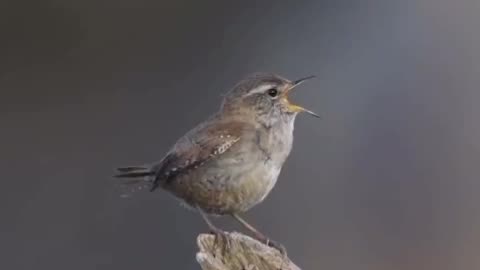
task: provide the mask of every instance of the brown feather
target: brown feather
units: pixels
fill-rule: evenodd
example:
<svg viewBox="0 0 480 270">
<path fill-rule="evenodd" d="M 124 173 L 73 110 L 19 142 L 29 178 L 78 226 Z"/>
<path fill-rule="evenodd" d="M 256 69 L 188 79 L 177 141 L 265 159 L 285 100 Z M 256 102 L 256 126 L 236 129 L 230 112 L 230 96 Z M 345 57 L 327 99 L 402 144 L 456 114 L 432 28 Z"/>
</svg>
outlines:
<svg viewBox="0 0 480 270">
<path fill-rule="evenodd" d="M 244 130 L 248 128 L 246 123 L 242 122 L 224 122 L 220 119 L 212 119 L 212 120 L 194 129 L 188 133 L 178 141 L 161 162 L 153 166 L 156 176 L 151 189 L 153 191 L 161 184 L 166 185 L 174 181 L 176 176 L 187 172 L 192 169 L 197 168 L 209 160 L 221 155 L 229 149 L 241 139 L 241 135 Z"/>
</svg>

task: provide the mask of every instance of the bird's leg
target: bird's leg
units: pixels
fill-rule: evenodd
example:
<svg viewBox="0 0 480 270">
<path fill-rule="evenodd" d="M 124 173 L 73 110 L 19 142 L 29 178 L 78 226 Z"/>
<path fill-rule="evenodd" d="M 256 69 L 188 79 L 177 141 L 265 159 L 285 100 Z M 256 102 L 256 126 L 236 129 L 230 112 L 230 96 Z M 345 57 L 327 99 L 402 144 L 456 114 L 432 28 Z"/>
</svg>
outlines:
<svg viewBox="0 0 480 270">
<path fill-rule="evenodd" d="M 281 244 L 272 240 L 271 240 L 247 222 L 241 217 L 237 214 L 233 212 L 232 217 L 234 218 L 247 229 L 253 233 L 255 238 L 261 242 L 265 243 L 265 244 L 278 250 L 282 255 L 286 255 L 286 251 L 285 247 Z"/>
<path fill-rule="evenodd" d="M 197 206 L 197 208 L 202 217 L 205 221 L 210 229 L 211 233 L 215 235 L 214 246 L 216 246 L 221 242 L 222 244 L 221 251 L 223 255 L 225 251 L 230 248 L 230 240 L 227 233 L 224 231 L 216 227 L 211 221 L 207 215 L 201 208 Z"/>
</svg>

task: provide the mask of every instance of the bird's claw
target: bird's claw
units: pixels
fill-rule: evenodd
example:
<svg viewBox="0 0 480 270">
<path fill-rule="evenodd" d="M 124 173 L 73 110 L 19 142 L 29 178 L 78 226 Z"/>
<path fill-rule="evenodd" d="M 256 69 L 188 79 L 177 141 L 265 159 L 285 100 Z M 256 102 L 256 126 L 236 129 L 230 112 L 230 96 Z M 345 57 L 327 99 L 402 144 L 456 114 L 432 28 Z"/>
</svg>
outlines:
<svg viewBox="0 0 480 270">
<path fill-rule="evenodd" d="M 212 229 L 210 233 L 214 235 L 214 248 L 220 246 L 220 250 L 223 255 L 225 254 L 226 250 L 230 249 L 231 247 L 231 241 L 229 235 L 228 237 L 228 233 L 222 230 L 218 229 Z"/>
<path fill-rule="evenodd" d="M 270 247 L 277 249 L 283 256 L 287 256 L 287 251 L 285 247 L 281 244 L 275 241 L 268 239 L 266 239 L 265 244 Z"/>
</svg>

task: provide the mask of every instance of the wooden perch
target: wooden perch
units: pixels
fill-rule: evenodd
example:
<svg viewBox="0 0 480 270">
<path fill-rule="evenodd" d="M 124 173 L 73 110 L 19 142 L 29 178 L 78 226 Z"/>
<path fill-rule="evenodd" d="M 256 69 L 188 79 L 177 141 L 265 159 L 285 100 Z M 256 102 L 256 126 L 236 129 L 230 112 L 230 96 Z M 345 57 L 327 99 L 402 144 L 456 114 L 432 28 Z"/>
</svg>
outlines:
<svg viewBox="0 0 480 270">
<path fill-rule="evenodd" d="M 279 251 L 260 242 L 248 236 L 236 232 L 228 233 L 229 244 L 228 248 L 222 248 L 225 247 L 224 239 L 219 238 L 215 244 L 215 236 L 210 234 L 202 234 L 198 236 L 197 243 L 200 250 L 196 255 L 196 259 L 201 266 L 203 270 L 300 270 L 286 255 L 282 255 Z"/>
</svg>

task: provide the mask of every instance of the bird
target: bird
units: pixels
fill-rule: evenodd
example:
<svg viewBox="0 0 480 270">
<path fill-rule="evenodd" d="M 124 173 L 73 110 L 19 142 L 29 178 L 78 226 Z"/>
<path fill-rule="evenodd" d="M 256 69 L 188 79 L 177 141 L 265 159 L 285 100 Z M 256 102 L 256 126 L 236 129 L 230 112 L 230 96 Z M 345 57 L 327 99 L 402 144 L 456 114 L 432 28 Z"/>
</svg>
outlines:
<svg viewBox="0 0 480 270">
<path fill-rule="evenodd" d="M 252 233 L 256 239 L 279 250 L 284 255 L 287 250 L 280 244 L 270 239 L 245 220 L 241 215 L 264 200 L 276 183 L 282 168 L 292 149 L 295 117 L 300 113 L 306 113 L 319 118 L 319 115 L 303 107 L 290 102 L 289 95 L 295 87 L 316 76 L 310 76 L 291 81 L 277 74 L 261 72 L 250 74 L 233 86 L 224 96 L 220 107 L 215 113 L 182 136 L 159 161 L 145 165 L 122 167 L 118 168 L 115 177 L 131 179 L 129 184 L 147 184 L 150 191 L 165 190 L 181 200 L 186 206 L 199 212 L 213 234 L 227 239 L 226 232 L 216 227 L 211 220 L 211 216 L 231 216 Z"/>
</svg>

